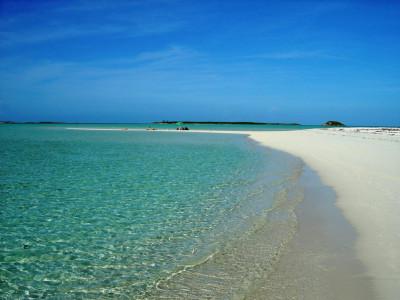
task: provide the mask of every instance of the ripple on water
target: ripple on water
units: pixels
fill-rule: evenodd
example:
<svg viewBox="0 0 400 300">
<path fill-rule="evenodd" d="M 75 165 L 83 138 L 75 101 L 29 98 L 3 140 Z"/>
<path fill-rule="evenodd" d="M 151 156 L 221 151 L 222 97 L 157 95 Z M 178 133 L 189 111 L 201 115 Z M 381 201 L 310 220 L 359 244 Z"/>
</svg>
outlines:
<svg viewBox="0 0 400 300">
<path fill-rule="evenodd" d="M 266 271 L 281 247 L 289 237 L 295 222 L 291 210 L 296 198 L 284 196 L 292 187 L 294 169 L 299 167 L 298 162 L 260 148 L 241 136 L 217 135 L 191 135 L 132 132 L 80 132 L 40 126 L 10 126 L 0 128 L 0 194 L 1 198 L 0 209 L 0 288 L 5 297 L 91 298 L 114 297 L 132 297 L 179 294 L 190 288 L 192 296 L 210 295 L 214 293 L 236 293 L 247 285 L 244 278 L 257 278 Z M 266 258 L 260 263 L 261 255 Z"/>
</svg>

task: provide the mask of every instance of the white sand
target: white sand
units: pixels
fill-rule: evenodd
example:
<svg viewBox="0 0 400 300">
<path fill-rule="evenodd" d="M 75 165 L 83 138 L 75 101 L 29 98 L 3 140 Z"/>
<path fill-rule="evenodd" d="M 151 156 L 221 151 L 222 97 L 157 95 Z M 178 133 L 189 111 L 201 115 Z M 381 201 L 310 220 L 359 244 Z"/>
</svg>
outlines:
<svg viewBox="0 0 400 300">
<path fill-rule="evenodd" d="M 264 145 L 290 153 L 301 158 L 318 173 L 325 184 L 330 186 L 337 192 L 337 205 L 358 232 L 357 249 L 358 254 L 367 267 L 369 274 L 376 285 L 377 292 L 382 299 L 399 299 L 400 291 L 400 136 L 383 133 L 379 134 L 363 130 L 358 132 L 353 129 L 339 131 L 318 129 L 314 130 L 267 132 L 250 132 L 250 137 Z"/>
<path fill-rule="evenodd" d="M 337 205 L 357 231 L 359 235 L 356 246 L 358 256 L 364 263 L 381 299 L 399 299 L 400 291 L 400 131 L 396 129 L 347 128 L 345 129 L 317 129 L 293 131 L 255 131 L 249 132 L 227 131 L 185 131 L 181 133 L 198 132 L 231 133 L 246 134 L 263 145 L 287 152 L 300 158 L 320 175 L 323 183 L 333 188 L 337 194 Z"/>
</svg>

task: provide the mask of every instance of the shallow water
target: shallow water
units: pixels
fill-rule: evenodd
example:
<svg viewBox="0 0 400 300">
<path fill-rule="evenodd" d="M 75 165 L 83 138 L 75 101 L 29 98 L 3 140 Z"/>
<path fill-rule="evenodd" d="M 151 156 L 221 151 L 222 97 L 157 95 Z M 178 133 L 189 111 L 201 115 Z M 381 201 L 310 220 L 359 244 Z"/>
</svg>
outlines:
<svg viewBox="0 0 400 300">
<path fill-rule="evenodd" d="M 318 128 L 322 128 L 325 126 L 313 125 L 255 125 L 247 124 L 249 125 L 237 124 L 182 124 L 184 126 L 194 130 L 209 130 L 232 131 L 280 131 L 312 129 Z M 99 124 L 87 123 L 79 123 L 75 124 L 69 123 L 64 124 L 55 124 L 50 126 L 54 127 L 65 128 L 71 127 L 76 128 L 82 127 L 83 128 L 117 128 L 140 129 L 145 129 L 149 127 L 159 129 L 175 129 L 182 125 L 170 124 L 164 124 L 142 123 L 134 124 L 136 123 L 113 123 L 109 124 L 103 123 Z M 39 125 L 32 125 L 35 126 L 48 126 L 44 124 Z M 22 124 L 19 126 L 27 126 Z"/>
<path fill-rule="evenodd" d="M 209 296 L 233 297 L 242 293 L 248 287 L 248 280 L 255 282 L 268 270 L 296 229 L 296 221 L 293 209 L 301 197 L 295 183 L 302 166 L 299 160 L 261 147 L 241 135 L 188 134 L 153 132 L 139 132 L 69 131 L 63 126 L 23 125 L 5 125 L 0 127 L 0 237 L 0 290 L 5 297 L 86 298 L 99 298 L 182 297 L 203 298 Z"/>
<path fill-rule="evenodd" d="M 357 233 L 335 204 L 336 196 L 334 190 L 324 185 L 315 171 L 311 170 L 308 166 L 304 166 L 298 182 L 303 190 L 303 201 L 297 205 L 295 212 L 298 219 L 298 227 L 296 233 L 282 253 L 272 272 L 268 274 L 256 284 L 247 289 L 245 299 L 260 300 L 266 299 L 266 294 L 270 300 L 280 299 L 316 299 L 333 300 L 356 299 L 377 299 L 374 284 L 364 265 L 357 255 L 355 248 Z"/>
</svg>

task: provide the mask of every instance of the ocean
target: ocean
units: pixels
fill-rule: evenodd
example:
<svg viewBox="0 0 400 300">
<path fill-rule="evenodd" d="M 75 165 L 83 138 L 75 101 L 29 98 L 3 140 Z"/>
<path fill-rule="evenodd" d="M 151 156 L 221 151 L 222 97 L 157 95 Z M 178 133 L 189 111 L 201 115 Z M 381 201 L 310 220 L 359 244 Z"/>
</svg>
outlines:
<svg viewBox="0 0 400 300">
<path fill-rule="evenodd" d="M 95 299 L 108 298 L 126 299 L 163 298 L 235 298 L 257 288 L 257 284 L 265 278 L 296 231 L 297 221 L 293 210 L 302 199 L 302 189 L 297 182 L 304 166 L 300 160 L 280 152 L 263 147 L 243 135 L 145 131 L 92 131 L 66 130 L 71 125 L 0 125 L 0 290 L 3 298 Z M 204 125 L 199 129 L 254 130 L 246 126 L 222 125 L 218 126 Z M 108 125 L 94 127 L 136 127 L 131 125 Z M 263 128 L 269 130 L 281 130 L 280 126 Z M 150 125 L 136 125 L 141 129 Z"/>
</svg>

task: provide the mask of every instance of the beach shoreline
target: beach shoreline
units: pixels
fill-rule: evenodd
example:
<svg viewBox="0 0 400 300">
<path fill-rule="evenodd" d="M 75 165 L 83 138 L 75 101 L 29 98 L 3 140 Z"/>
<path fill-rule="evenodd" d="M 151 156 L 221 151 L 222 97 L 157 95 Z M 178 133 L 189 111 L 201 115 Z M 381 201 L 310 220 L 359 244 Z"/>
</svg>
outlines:
<svg viewBox="0 0 400 300">
<path fill-rule="evenodd" d="M 400 221 L 397 216 L 400 209 L 400 204 L 397 197 L 400 193 L 400 141 L 399 135 L 393 135 L 370 133 L 363 131 L 356 132 L 355 129 L 331 130 L 306 130 L 308 131 L 251 133 L 250 137 L 265 145 L 299 157 L 318 174 L 324 184 L 332 188 L 337 195 L 336 204 L 341 210 L 346 218 L 353 226 L 357 232 L 356 247 L 357 255 L 366 266 L 368 274 L 377 291 L 379 299 L 395 299 L 400 292 L 400 236 L 396 228 L 400 227 Z"/>
<path fill-rule="evenodd" d="M 220 133 L 243 134 L 263 145 L 298 157 L 304 161 L 307 166 L 317 173 L 323 184 L 333 189 L 336 194 L 335 204 L 341 211 L 346 219 L 355 228 L 355 249 L 357 256 L 366 268 L 366 276 L 370 279 L 379 299 L 395 299 L 400 292 L 400 235 L 397 231 L 400 225 L 400 220 L 396 217 L 400 209 L 400 204 L 396 196 L 400 194 L 400 139 L 399 129 L 355 128 L 332 128 L 289 131 L 220 131 L 206 130 L 186 131 L 186 133 Z M 75 128 L 79 130 L 97 130 L 93 128 Z M 158 130 L 156 131 L 177 132 L 174 130 Z"/>
<path fill-rule="evenodd" d="M 377 299 L 376 292 L 366 271 L 366 267 L 357 256 L 355 245 L 357 234 L 354 228 L 344 217 L 342 213 L 335 204 L 336 194 L 332 189 L 323 184 L 317 174 L 305 164 L 297 184 L 303 191 L 303 199 L 294 210 L 297 218 L 297 231 L 285 249 L 274 267 L 274 271 L 266 277 L 262 284 L 248 291 L 248 299 L 265 299 L 266 294 L 271 299 L 363 299 Z"/>
</svg>

